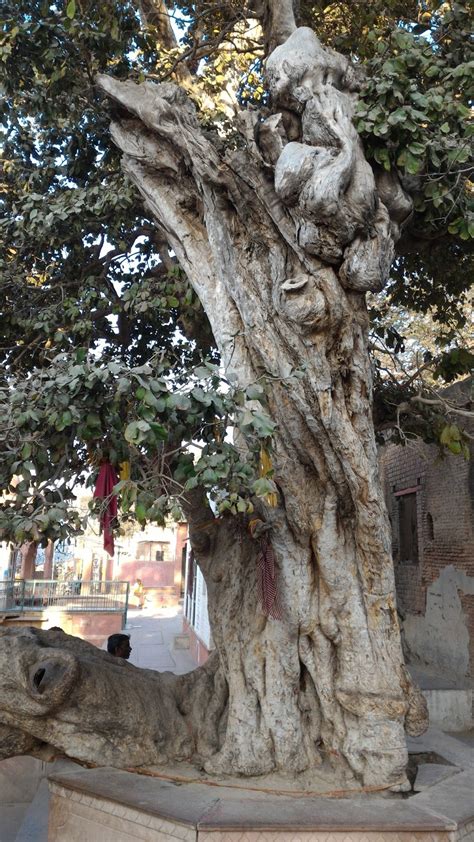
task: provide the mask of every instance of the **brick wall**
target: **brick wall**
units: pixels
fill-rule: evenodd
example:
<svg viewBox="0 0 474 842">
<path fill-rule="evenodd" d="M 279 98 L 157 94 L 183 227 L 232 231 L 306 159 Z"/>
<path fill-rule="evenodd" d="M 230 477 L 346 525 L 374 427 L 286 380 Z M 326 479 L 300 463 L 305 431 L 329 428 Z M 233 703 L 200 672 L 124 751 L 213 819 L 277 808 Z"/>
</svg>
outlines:
<svg viewBox="0 0 474 842">
<path fill-rule="evenodd" d="M 426 608 L 426 593 L 431 584 L 439 579 L 441 572 L 449 565 L 470 577 L 474 577 L 474 539 L 473 516 L 474 512 L 473 485 L 474 463 L 450 454 L 441 457 L 437 446 L 419 443 L 402 447 L 390 444 L 380 449 L 380 461 L 381 474 L 392 530 L 393 552 L 398 606 L 402 614 L 424 616 Z M 416 525 L 418 544 L 417 560 L 402 558 L 400 537 L 401 519 L 406 518 L 401 501 L 405 493 L 415 495 Z M 474 678 L 474 595 L 458 591 L 465 622 L 470 634 L 470 676 Z"/>
</svg>

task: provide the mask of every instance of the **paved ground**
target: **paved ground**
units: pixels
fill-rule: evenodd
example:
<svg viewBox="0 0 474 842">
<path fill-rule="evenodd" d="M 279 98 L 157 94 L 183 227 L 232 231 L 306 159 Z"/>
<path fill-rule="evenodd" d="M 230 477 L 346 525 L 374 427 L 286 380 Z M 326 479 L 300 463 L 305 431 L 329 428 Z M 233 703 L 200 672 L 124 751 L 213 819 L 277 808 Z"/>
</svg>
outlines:
<svg viewBox="0 0 474 842">
<path fill-rule="evenodd" d="M 146 608 L 142 610 L 134 609 L 129 610 L 127 625 L 125 631 L 131 638 L 132 653 L 129 661 L 136 666 L 161 671 L 170 671 L 177 674 L 181 674 L 191 671 L 196 667 L 196 663 L 187 649 L 175 649 L 174 644 L 174 637 L 182 633 L 182 613 L 181 608 Z"/>
<path fill-rule="evenodd" d="M 449 735 L 461 741 L 467 745 L 472 747 L 474 750 L 474 729 L 470 729 L 472 730 L 461 732 L 452 733 Z"/>
</svg>

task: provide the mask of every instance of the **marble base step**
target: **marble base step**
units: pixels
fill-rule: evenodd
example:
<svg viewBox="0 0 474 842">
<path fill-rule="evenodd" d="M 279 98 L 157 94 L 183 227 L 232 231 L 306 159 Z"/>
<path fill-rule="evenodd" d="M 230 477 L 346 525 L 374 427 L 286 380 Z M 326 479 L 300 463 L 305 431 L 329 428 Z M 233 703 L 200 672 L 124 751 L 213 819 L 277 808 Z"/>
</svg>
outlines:
<svg viewBox="0 0 474 842">
<path fill-rule="evenodd" d="M 379 797 L 362 795 L 351 798 L 297 797 L 281 796 L 225 787 L 218 788 L 199 783 L 176 783 L 108 768 L 87 770 L 83 769 L 50 775 L 50 809 L 49 842 L 130 842 L 137 839 L 146 842 L 173 842 L 178 839 L 187 842 L 462 842 L 474 842 L 474 769 L 458 771 L 448 779 L 409 799 Z"/>
</svg>

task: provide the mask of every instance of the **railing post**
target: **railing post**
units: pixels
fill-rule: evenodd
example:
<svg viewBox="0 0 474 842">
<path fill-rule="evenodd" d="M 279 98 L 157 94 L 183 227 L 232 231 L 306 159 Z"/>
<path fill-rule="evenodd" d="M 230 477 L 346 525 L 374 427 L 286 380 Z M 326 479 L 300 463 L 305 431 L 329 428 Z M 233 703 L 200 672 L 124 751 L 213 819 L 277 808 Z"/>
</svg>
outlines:
<svg viewBox="0 0 474 842">
<path fill-rule="evenodd" d="M 130 584 L 128 581 L 126 584 L 126 590 L 125 607 L 123 621 L 123 628 L 126 628 L 127 622 L 128 606 L 129 596 Z"/>
<path fill-rule="evenodd" d="M 21 580 L 22 584 L 21 589 L 20 611 L 23 612 L 25 607 L 25 595 L 26 581 L 27 580 L 23 579 Z"/>
</svg>

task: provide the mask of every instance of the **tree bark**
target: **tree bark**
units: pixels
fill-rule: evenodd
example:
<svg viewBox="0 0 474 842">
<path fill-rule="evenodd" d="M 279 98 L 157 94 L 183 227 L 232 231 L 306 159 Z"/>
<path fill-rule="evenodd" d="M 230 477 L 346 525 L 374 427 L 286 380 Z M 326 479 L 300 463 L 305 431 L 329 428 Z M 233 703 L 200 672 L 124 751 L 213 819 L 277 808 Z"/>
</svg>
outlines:
<svg viewBox="0 0 474 842">
<path fill-rule="evenodd" d="M 194 107 L 180 87 L 170 84 L 134 84 L 100 76 L 99 85 L 129 114 L 112 125 L 112 136 L 124 153 L 123 167 L 138 187 L 206 310 L 228 377 L 242 388 L 262 377 L 270 383 L 269 410 L 276 424 L 274 466 L 280 501 L 276 510 L 262 503 L 257 517 L 277 564 L 279 619 L 265 615 L 258 600 L 259 542 L 244 520 L 213 517 L 202 498 L 189 501 L 191 540 L 208 585 L 210 621 L 218 655 L 218 669 L 191 686 L 188 703 L 181 697 L 181 716 L 202 692 L 213 699 L 218 728 L 201 723 L 195 730 L 195 749 L 209 772 L 252 775 L 281 770 L 295 774 L 327 762 L 366 785 L 407 788 L 404 728 L 414 735 L 426 727 L 426 704 L 404 668 L 396 610 L 389 524 L 380 485 L 371 413 L 372 387 L 367 345 L 368 319 L 364 292 L 384 286 L 402 224 L 412 205 L 394 174 L 379 179 L 367 162 L 351 119 L 358 86 L 357 72 L 344 57 L 323 48 L 311 29 L 299 28 L 274 50 L 265 63 L 272 108 L 265 114 L 248 110 L 239 115 L 236 140 L 222 156 L 200 128 Z"/>
<path fill-rule="evenodd" d="M 132 85 L 101 77 L 100 86 L 127 110 L 131 118 L 112 125 L 113 138 L 124 152 L 123 164 L 163 229 L 206 310 L 229 377 L 242 387 L 263 375 L 271 380 L 270 412 L 277 423 L 275 469 L 281 505 L 264 513 L 277 566 L 283 621 L 264 617 L 257 602 L 257 550 L 247 531 L 236 537 L 227 521 L 213 523 L 207 546 L 196 552 L 208 584 L 211 626 L 229 689 L 229 711 L 224 745 L 206 765 L 212 770 L 250 775 L 277 769 L 300 771 L 332 755 L 367 784 L 383 781 L 403 788 L 405 759 L 404 722 L 415 733 L 425 728 L 426 710 L 403 665 L 395 602 L 390 533 L 379 478 L 371 412 L 372 387 L 367 345 L 368 319 L 364 292 L 382 288 L 387 277 L 401 225 L 411 212 L 411 203 L 393 174 L 376 179 L 351 121 L 358 87 L 357 73 L 345 58 L 322 48 L 311 29 L 296 29 L 266 60 L 266 74 L 273 112 L 264 119 L 250 110 L 240 115 L 239 131 L 244 143 L 221 158 L 209 140 L 201 134 L 193 108 L 177 88 L 167 85 Z"/>
<path fill-rule="evenodd" d="M 26 753 L 45 758 L 58 750 L 79 761 L 122 768 L 146 766 L 209 755 L 218 745 L 222 713 L 225 709 L 227 689 L 220 675 L 218 659 L 212 657 L 203 668 L 183 676 L 136 668 L 121 658 L 113 656 L 80 639 L 66 634 L 60 630 L 0 629 L 0 758 Z"/>
</svg>

